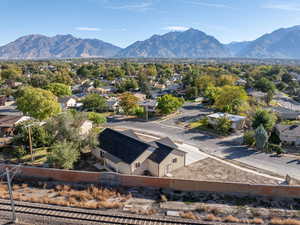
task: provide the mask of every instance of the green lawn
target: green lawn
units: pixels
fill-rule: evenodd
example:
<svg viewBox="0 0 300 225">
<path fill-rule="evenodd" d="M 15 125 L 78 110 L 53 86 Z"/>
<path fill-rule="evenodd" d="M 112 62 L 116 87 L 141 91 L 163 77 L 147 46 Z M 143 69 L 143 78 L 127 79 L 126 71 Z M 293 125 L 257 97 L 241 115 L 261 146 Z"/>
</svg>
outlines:
<svg viewBox="0 0 300 225">
<path fill-rule="evenodd" d="M 193 122 L 190 123 L 189 126 L 191 129 L 203 129 L 207 128 L 207 121 L 203 119 Z"/>
</svg>

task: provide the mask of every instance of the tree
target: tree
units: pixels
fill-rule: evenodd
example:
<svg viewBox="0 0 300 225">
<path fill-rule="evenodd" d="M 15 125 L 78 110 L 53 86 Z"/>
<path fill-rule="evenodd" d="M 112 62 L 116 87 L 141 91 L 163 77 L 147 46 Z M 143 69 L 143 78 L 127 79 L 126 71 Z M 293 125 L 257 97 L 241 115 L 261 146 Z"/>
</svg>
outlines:
<svg viewBox="0 0 300 225">
<path fill-rule="evenodd" d="M 99 88 L 101 85 L 102 84 L 100 80 L 94 80 L 93 85 L 94 88 Z"/>
<path fill-rule="evenodd" d="M 31 130 L 32 147 L 35 148 L 50 146 L 51 142 L 51 134 L 46 130 L 44 126 L 40 125 L 37 121 L 31 120 L 20 123 L 20 124 L 17 125 L 14 131 L 14 136 L 12 141 L 14 145 L 27 145 L 29 142 L 28 137 L 29 139 L 29 133 L 28 135 L 29 129 L 29 125 Z"/>
<path fill-rule="evenodd" d="M 196 87 L 200 90 L 199 91 L 203 93 L 208 86 L 215 86 L 216 82 L 215 78 L 213 76 L 207 75 L 204 75 L 200 76 L 200 77 L 196 79 L 195 83 Z"/>
<path fill-rule="evenodd" d="M 267 92 L 267 94 L 265 100 L 268 105 L 270 104 L 273 99 L 274 96 L 274 92 L 270 90 Z"/>
<path fill-rule="evenodd" d="M 84 151 L 85 149 L 89 149 L 95 145 L 95 143 L 89 142 L 94 139 L 90 137 L 94 135 L 90 132 L 87 136 L 81 134 L 81 126 L 83 122 L 87 120 L 87 114 L 82 112 L 73 112 L 67 111 L 69 112 L 62 113 L 53 118 L 46 124 L 46 128 L 49 133 L 52 134 L 51 139 L 51 146 L 57 142 L 61 142 L 65 140 L 72 143 L 74 147 L 78 148 L 80 152 Z"/>
<path fill-rule="evenodd" d="M 83 108 L 87 110 L 88 111 L 104 112 L 105 111 L 108 109 L 108 106 L 105 98 L 97 94 L 89 94 L 81 101 L 83 104 Z"/>
<path fill-rule="evenodd" d="M 218 133 L 222 135 L 226 135 L 230 134 L 232 123 L 225 115 L 224 117 L 218 118 L 215 128 Z"/>
<path fill-rule="evenodd" d="M 183 105 L 184 101 L 182 98 L 178 98 L 173 96 L 169 94 L 162 96 L 158 98 L 158 103 L 157 107 L 158 109 L 161 113 L 166 115 L 172 113 L 176 111 Z"/>
<path fill-rule="evenodd" d="M 43 88 L 47 86 L 48 85 L 50 81 L 49 79 L 46 75 L 40 74 L 35 74 L 30 77 L 30 82 L 31 86 L 39 88 Z"/>
<path fill-rule="evenodd" d="M 293 76 L 292 74 L 286 73 L 282 75 L 282 81 L 286 83 L 288 83 L 292 82 L 294 77 Z"/>
<path fill-rule="evenodd" d="M 29 87 L 25 87 L 20 90 L 20 96 L 16 99 L 17 108 L 25 114 L 33 117 L 39 120 L 43 120 L 53 116 L 57 115 L 61 110 L 60 104 L 57 101 L 57 97 L 49 91 L 38 88 Z"/>
<path fill-rule="evenodd" d="M 217 95 L 215 99 L 214 107 L 219 110 L 224 112 L 233 113 L 238 113 L 244 110 L 248 107 L 248 96 L 246 92 L 243 87 L 237 86 L 225 86 L 220 89 L 219 90 Z"/>
<path fill-rule="evenodd" d="M 7 68 L 9 69 L 4 69 L 1 73 L 1 78 L 6 80 L 13 81 L 14 81 L 20 78 L 21 76 L 21 72 L 14 68 Z"/>
<path fill-rule="evenodd" d="M 255 113 L 252 119 L 252 127 L 255 129 L 259 127 L 261 125 L 268 131 L 270 132 L 276 124 L 277 118 L 275 114 L 264 109 L 258 109 Z"/>
<path fill-rule="evenodd" d="M 132 111 L 134 108 L 138 106 L 138 101 L 139 99 L 135 96 L 132 94 L 128 92 L 124 93 L 123 93 L 120 98 L 120 105 L 126 114 L 129 115 Z"/>
<path fill-rule="evenodd" d="M 266 78 L 262 77 L 264 78 L 259 79 L 255 84 L 255 88 L 259 90 L 259 91 L 266 92 L 270 91 L 275 92 L 276 88 L 274 83 Z"/>
<path fill-rule="evenodd" d="M 102 115 L 98 113 L 94 112 L 89 112 L 88 115 L 88 119 L 92 121 L 94 121 L 92 122 L 98 125 L 106 123 L 107 120 L 105 119 L 107 118 Z"/>
<path fill-rule="evenodd" d="M 75 164 L 79 158 L 80 154 L 80 153 L 74 144 L 74 143 L 63 140 L 65 141 L 55 143 L 51 148 L 50 152 L 48 154 L 47 158 L 49 163 L 53 165 L 54 167 L 66 169 L 73 169 Z"/>
<path fill-rule="evenodd" d="M 262 124 L 256 129 L 255 134 L 255 136 L 256 146 L 258 150 L 264 150 L 266 148 L 268 141 L 268 135 Z"/>
<path fill-rule="evenodd" d="M 220 86 L 230 85 L 231 86 L 235 85 L 236 80 L 237 82 L 237 77 L 236 77 L 232 75 L 221 75 L 217 80 L 217 85 Z"/>
<path fill-rule="evenodd" d="M 220 91 L 221 93 L 221 88 L 219 87 L 217 87 L 209 85 L 205 90 L 204 96 L 210 100 L 211 104 L 215 104 L 214 103 L 216 99 L 218 95 L 219 97 Z"/>
<path fill-rule="evenodd" d="M 58 97 L 60 97 L 71 96 L 72 94 L 71 87 L 61 83 L 50 83 L 50 84 L 46 86 L 46 90 L 48 90 L 52 92 L 52 93 Z"/>
</svg>

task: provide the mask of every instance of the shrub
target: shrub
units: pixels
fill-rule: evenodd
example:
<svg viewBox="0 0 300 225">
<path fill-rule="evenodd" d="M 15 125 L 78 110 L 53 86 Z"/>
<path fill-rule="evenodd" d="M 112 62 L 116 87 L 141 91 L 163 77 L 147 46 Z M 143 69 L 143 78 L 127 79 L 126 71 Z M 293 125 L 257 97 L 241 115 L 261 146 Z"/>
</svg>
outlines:
<svg viewBox="0 0 300 225">
<path fill-rule="evenodd" d="M 252 125 L 253 129 L 255 129 L 259 127 L 260 125 L 264 125 L 263 126 L 267 131 L 271 131 L 275 125 L 277 120 L 277 116 L 274 113 L 264 109 L 258 109 L 255 113 L 252 119 Z"/>
<path fill-rule="evenodd" d="M 270 151 L 274 152 L 278 155 L 280 155 L 284 153 L 285 153 L 285 152 L 281 146 L 280 145 L 272 144 L 268 144 L 268 147 Z"/>
<path fill-rule="evenodd" d="M 256 146 L 258 150 L 264 150 L 266 148 L 268 141 L 268 135 L 265 129 L 264 130 L 264 126 L 262 124 L 256 129 L 255 134 L 255 138 Z"/>
<path fill-rule="evenodd" d="M 89 112 L 88 115 L 88 119 L 90 120 L 97 125 L 103 124 L 107 122 L 106 117 L 105 117 L 99 113 L 93 112 Z"/>
<path fill-rule="evenodd" d="M 28 153 L 25 147 L 22 145 L 23 146 L 18 146 L 13 150 L 15 151 L 12 151 L 13 156 L 18 157 L 16 158 L 20 158 L 24 156 Z"/>
<path fill-rule="evenodd" d="M 221 135 L 226 135 L 230 134 L 232 122 L 227 118 L 226 117 L 226 116 L 222 117 L 217 120 L 217 123 L 215 127 L 216 131 Z"/>
<path fill-rule="evenodd" d="M 282 142 L 281 141 L 275 130 L 274 129 L 271 133 L 270 137 L 269 138 L 269 143 L 275 144 L 278 145 Z"/>
<path fill-rule="evenodd" d="M 137 106 L 133 108 L 133 114 L 136 115 L 136 116 L 141 118 L 144 117 L 145 111 L 144 113 L 144 108 L 139 106 Z"/>
<path fill-rule="evenodd" d="M 243 142 L 244 144 L 250 146 L 254 146 L 255 142 L 255 131 L 253 130 L 249 130 L 251 131 L 247 131 L 244 133 Z"/>
</svg>

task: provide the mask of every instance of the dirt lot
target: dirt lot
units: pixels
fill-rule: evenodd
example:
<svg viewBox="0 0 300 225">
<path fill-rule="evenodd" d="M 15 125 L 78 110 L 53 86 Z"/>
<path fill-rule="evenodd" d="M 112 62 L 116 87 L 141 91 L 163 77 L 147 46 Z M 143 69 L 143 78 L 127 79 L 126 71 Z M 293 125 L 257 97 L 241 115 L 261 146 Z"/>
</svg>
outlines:
<svg viewBox="0 0 300 225">
<path fill-rule="evenodd" d="M 253 173 L 244 171 L 211 158 L 207 158 L 196 162 L 186 167 L 173 171 L 172 174 L 174 178 L 188 179 L 201 180 L 211 181 L 228 182 L 240 182 L 254 184 L 276 184 L 280 183 L 277 180 L 258 175 Z"/>
<path fill-rule="evenodd" d="M 291 223 L 297 225 L 300 224 L 300 199 L 280 199 L 243 195 L 232 195 L 217 193 L 189 192 L 174 191 L 167 189 L 120 187 L 108 187 L 96 185 L 72 184 L 67 185 L 59 182 L 44 182 L 30 181 L 26 184 L 20 180 L 13 185 L 13 195 L 15 200 L 82 208 L 111 211 L 114 212 L 118 211 L 133 214 L 157 216 L 166 216 L 167 212 L 171 211 L 180 217 L 204 221 L 221 221 L 225 223 L 237 222 L 248 224 L 266 224 L 274 218 L 280 217 L 280 221 L 292 218 L 298 223 Z M 0 183 L 0 198 L 8 199 L 8 192 L 5 184 Z M 281 224 L 291 224 L 289 223 L 280 223 Z"/>
</svg>

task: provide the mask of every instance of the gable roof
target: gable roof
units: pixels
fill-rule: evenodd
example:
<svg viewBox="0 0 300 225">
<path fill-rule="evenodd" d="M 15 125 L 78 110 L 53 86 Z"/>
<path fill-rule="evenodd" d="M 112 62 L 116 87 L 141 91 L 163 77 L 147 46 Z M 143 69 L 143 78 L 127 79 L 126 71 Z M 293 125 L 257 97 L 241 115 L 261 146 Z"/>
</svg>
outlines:
<svg viewBox="0 0 300 225">
<path fill-rule="evenodd" d="M 66 103 L 70 100 L 72 99 L 76 101 L 76 99 L 72 97 L 68 97 L 70 96 L 66 97 L 62 97 L 58 99 L 59 103 Z"/>
<path fill-rule="evenodd" d="M 0 127 L 12 127 L 17 124 L 17 123 L 22 122 L 26 120 L 29 120 L 30 118 L 31 117 L 21 116 L 4 116 L 0 117 Z"/>
<path fill-rule="evenodd" d="M 150 145 L 135 138 L 131 133 L 125 132 L 124 133 L 110 129 L 111 128 L 107 128 L 102 132 L 101 132 L 99 136 L 100 146 L 103 150 L 116 157 L 128 164 L 130 164 L 136 160 L 139 156 L 147 150 L 149 149 L 154 151 L 154 147 Z"/>
<path fill-rule="evenodd" d="M 160 163 L 174 150 L 177 149 L 177 146 L 170 138 L 166 137 L 167 138 L 163 138 L 156 141 L 150 142 L 151 145 L 156 147 L 156 149 L 149 157 L 150 160 L 159 164 Z"/>
</svg>

